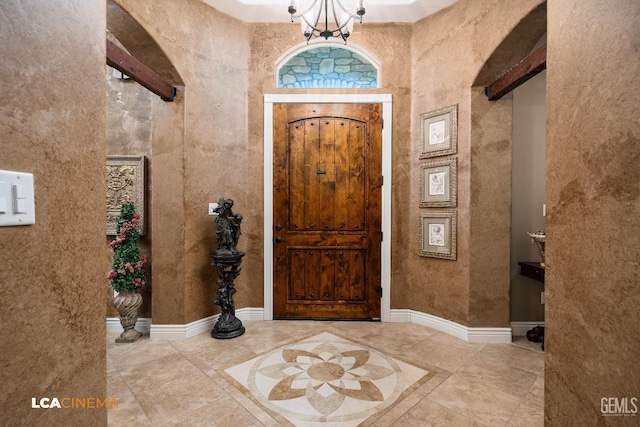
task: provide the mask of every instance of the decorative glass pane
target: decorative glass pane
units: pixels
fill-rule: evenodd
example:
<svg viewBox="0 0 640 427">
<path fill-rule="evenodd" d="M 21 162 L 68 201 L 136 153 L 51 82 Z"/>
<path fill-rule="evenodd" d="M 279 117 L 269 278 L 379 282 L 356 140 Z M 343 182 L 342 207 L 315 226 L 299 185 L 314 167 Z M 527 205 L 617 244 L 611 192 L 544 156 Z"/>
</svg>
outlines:
<svg viewBox="0 0 640 427">
<path fill-rule="evenodd" d="M 330 46 L 324 46 L 313 48 L 300 52 L 282 64 L 278 72 L 278 88 L 378 88 L 378 71 L 374 64 L 360 54 L 345 48 Z"/>
</svg>

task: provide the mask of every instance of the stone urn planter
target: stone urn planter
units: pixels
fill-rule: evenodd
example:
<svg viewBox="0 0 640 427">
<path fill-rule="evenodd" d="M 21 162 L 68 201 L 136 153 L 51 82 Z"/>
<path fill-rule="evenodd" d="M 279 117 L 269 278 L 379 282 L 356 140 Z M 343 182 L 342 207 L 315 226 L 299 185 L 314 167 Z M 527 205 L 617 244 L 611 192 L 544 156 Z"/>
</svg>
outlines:
<svg viewBox="0 0 640 427">
<path fill-rule="evenodd" d="M 138 316 L 138 310 L 142 302 L 142 297 L 138 292 L 146 286 L 146 275 L 144 265 L 147 261 L 146 257 L 140 253 L 137 244 L 139 234 L 137 228 L 139 224 L 139 216 L 135 211 L 134 205 L 128 201 L 122 204 L 121 213 L 117 223 L 116 238 L 108 244 L 114 251 L 113 265 L 107 277 L 113 290 L 117 292 L 113 302 L 120 316 L 120 322 L 125 330 L 116 341 L 117 343 L 132 342 L 139 338 L 142 333 L 134 329 Z"/>
<path fill-rule="evenodd" d="M 119 314 L 120 322 L 124 330 L 118 338 L 116 338 L 116 343 L 128 343 L 133 342 L 139 338 L 143 334 L 134 328 L 138 318 L 138 311 L 143 299 L 140 293 L 128 291 L 120 291 L 114 299 L 114 306 Z"/>
</svg>

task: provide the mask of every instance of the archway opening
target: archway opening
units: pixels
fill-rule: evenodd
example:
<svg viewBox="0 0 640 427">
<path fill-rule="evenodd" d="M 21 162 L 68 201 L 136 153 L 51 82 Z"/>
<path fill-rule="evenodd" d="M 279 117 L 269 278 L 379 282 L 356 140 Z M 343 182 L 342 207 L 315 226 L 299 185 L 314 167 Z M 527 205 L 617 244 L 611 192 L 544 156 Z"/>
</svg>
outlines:
<svg viewBox="0 0 640 427">
<path fill-rule="evenodd" d="M 146 233 L 139 239 L 139 248 L 148 260 L 147 268 L 147 289 L 142 292 L 143 304 L 139 310 L 138 329 L 148 331 L 154 307 L 158 308 L 157 299 L 163 293 L 158 291 L 169 286 L 167 275 L 159 275 L 159 269 L 153 269 L 154 261 L 173 257 L 168 245 L 162 243 L 166 233 L 153 231 L 163 227 L 157 219 L 154 224 L 154 206 L 162 206 L 167 195 L 152 191 L 154 187 L 161 188 L 172 181 L 167 171 L 174 173 L 183 169 L 182 159 L 176 157 L 154 156 L 154 152 L 161 154 L 168 151 L 168 144 L 184 145 L 184 96 L 185 86 L 181 75 L 163 50 L 145 28 L 115 1 L 107 0 L 106 38 L 149 68 L 178 89 L 173 102 L 165 102 L 148 90 L 114 69 L 107 68 L 106 82 L 107 90 L 107 154 L 111 156 L 122 156 L 145 157 L 145 183 L 143 193 Z M 107 330 L 121 331 L 117 312 L 109 302 L 113 295 L 112 289 L 107 286 Z M 110 266 L 112 253 L 107 250 L 106 257 Z"/>
<path fill-rule="evenodd" d="M 546 1 L 537 6 L 514 27 L 487 59 L 477 75 L 471 88 L 471 124 L 470 137 L 473 142 L 470 157 L 471 202 L 470 217 L 471 238 L 470 249 L 474 254 L 470 264 L 470 326 L 510 325 L 510 286 L 511 192 L 513 118 L 511 97 L 507 96 L 497 101 L 488 101 L 485 95 L 485 86 L 491 83 L 527 55 L 546 31 Z"/>
</svg>

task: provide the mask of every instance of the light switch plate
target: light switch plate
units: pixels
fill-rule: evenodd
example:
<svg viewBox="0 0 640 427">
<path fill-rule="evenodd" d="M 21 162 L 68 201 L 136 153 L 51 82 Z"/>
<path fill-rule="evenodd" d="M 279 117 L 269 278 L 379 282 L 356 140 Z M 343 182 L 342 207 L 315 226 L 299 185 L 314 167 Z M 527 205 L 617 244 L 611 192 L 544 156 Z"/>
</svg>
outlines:
<svg viewBox="0 0 640 427">
<path fill-rule="evenodd" d="M 34 179 L 32 174 L 19 172 L 0 170 L 0 226 L 30 225 L 35 223 Z"/>
<path fill-rule="evenodd" d="M 215 210 L 218 206 L 218 203 L 209 203 L 209 205 L 208 214 L 211 216 L 217 215 L 217 213 L 215 211 Z"/>
</svg>

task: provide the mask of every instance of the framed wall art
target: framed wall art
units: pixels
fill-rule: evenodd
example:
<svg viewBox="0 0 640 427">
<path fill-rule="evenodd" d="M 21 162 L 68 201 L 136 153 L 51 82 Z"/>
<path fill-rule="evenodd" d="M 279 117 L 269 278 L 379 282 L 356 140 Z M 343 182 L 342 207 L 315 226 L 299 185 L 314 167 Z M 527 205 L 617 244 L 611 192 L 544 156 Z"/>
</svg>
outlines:
<svg viewBox="0 0 640 427">
<path fill-rule="evenodd" d="M 122 203 L 127 202 L 131 202 L 134 204 L 136 211 L 140 216 L 140 220 L 138 224 L 138 232 L 142 235 L 146 234 L 145 195 L 145 156 L 107 156 L 106 182 L 107 190 L 106 205 L 107 235 L 116 235 L 117 220 L 119 216 Z"/>
<path fill-rule="evenodd" d="M 420 246 L 419 251 L 419 256 L 443 259 L 456 260 L 457 255 L 456 250 L 456 245 L 457 237 L 456 233 L 457 225 L 457 212 L 445 212 L 421 213 L 420 218 L 419 241 Z"/>
<path fill-rule="evenodd" d="M 421 142 L 420 159 L 457 154 L 457 104 L 420 115 L 421 127 Z"/>
<path fill-rule="evenodd" d="M 457 204 L 457 158 L 450 159 L 430 161 L 420 165 L 420 177 L 421 191 L 420 208 L 439 207 L 455 207 Z"/>
</svg>

